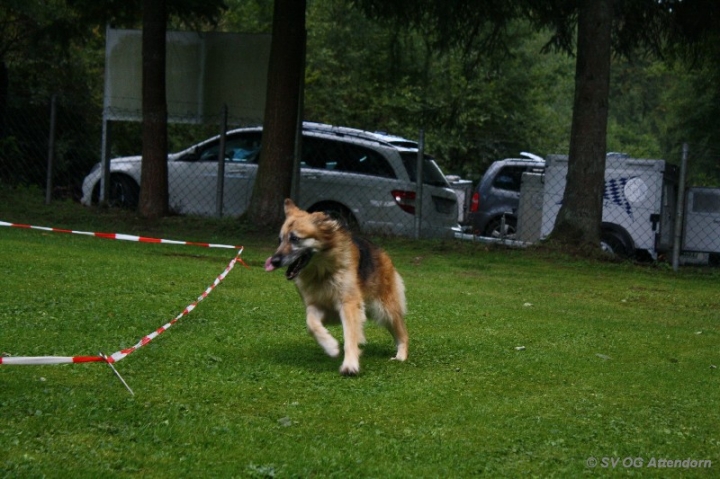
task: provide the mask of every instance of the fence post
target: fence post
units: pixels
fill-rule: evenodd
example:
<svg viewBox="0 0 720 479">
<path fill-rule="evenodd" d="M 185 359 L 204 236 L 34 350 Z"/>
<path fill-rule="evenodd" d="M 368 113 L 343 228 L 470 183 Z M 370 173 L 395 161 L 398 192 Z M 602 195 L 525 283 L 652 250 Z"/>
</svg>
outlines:
<svg viewBox="0 0 720 479">
<path fill-rule="evenodd" d="M 52 191 L 53 187 L 52 183 L 55 142 L 56 111 L 56 100 L 57 94 L 53 94 L 51 98 L 50 107 L 50 125 L 48 145 L 48 158 L 46 182 L 46 193 L 45 204 L 49 205 L 52 198 Z"/>
<path fill-rule="evenodd" d="M 225 150 L 227 126 L 228 110 L 227 104 L 224 103 L 221 114 L 221 121 L 220 142 L 218 154 L 217 182 L 216 199 L 216 216 L 220 218 L 223 214 L 224 183 L 225 161 Z"/>
<path fill-rule="evenodd" d="M 424 131 L 422 128 L 419 133 L 418 153 L 416 171 L 416 189 L 415 212 L 415 239 L 420 239 L 422 226 L 423 202 L 423 178 L 424 156 Z"/>
<path fill-rule="evenodd" d="M 111 121 L 106 118 L 105 112 L 103 112 L 102 129 L 101 162 L 101 177 L 99 201 L 98 202 L 102 207 L 107 207 L 109 202 L 110 184 L 110 151 L 112 124 Z"/>
<path fill-rule="evenodd" d="M 676 211 L 674 229 L 673 248 L 672 263 L 674 272 L 678 270 L 679 262 L 679 257 L 682 239 L 682 230 L 684 214 L 685 185 L 688 155 L 688 144 L 684 142 L 682 150 L 682 156 L 680 170 L 680 175 L 678 189 L 678 195 L 676 203 Z"/>
</svg>

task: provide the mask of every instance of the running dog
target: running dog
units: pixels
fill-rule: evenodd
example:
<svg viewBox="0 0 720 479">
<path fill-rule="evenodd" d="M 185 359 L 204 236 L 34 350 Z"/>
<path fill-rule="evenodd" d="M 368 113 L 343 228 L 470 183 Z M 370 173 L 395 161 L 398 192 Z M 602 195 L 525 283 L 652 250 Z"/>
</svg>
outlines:
<svg viewBox="0 0 720 479">
<path fill-rule="evenodd" d="M 339 221 L 322 212 L 309 213 L 298 208 L 289 198 L 283 203 L 286 217 L 280 233 L 280 243 L 274 255 L 265 261 L 265 270 L 270 271 L 287 266 L 285 275 L 288 280 L 293 280 L 305 304 L 307 329 L 330 357 L 339 357 L 339 342 L 326 330 L 325 324 L 341 323 L 343 328 L 344 358 L 339 373 L 350 376 L 359 374 L 360 344 L 365 344 L 364 329 L 366 314 L 388 329 L 395 341 L 397 349 L 396 355 L 391 359 L 405 361 L 408 353 L 408 335 L 405 323 L 406 305 L 404 284 L 387 253 L 371 243 L 354 235 Z"/>
</svg>

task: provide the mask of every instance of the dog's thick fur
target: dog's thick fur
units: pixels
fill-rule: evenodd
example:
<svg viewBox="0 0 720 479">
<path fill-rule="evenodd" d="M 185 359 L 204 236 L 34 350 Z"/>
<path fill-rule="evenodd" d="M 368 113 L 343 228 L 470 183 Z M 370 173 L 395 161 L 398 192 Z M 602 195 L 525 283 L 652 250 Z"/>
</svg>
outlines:
<svg viewBox="0 0 720 479">
<path fill-rule="evenodd" d="M 339 357 L 339 344 L 324 325 L 340 322 L 343 328 L 344 359 L 339 371 L 345 375 L 355 375 L 359 373 L 360 344 L 365 343 L 364 328 L 366 314 L 389 330 L 395 341 L 398 350 L 392 359 L 404 361 L 408 353 L 408 336 L 404 318 L 406 311 L 405 289 L 403 281 L 395 269 L 390 258 L 384 251 L 367 241 L 355 236 L 345 226 L 323 212 L 309 213 L 298 208 L 290 199 L 286 199 L 284 205 L 286 219 L 281 229 L 279 246 L 273 256 L 267 259 L 264 268 L 268 271 L 287 266 L 286 278 L 294 281 L 305 303 L 307 328 L 327 354 L 332 357 Z"/>
</svg>

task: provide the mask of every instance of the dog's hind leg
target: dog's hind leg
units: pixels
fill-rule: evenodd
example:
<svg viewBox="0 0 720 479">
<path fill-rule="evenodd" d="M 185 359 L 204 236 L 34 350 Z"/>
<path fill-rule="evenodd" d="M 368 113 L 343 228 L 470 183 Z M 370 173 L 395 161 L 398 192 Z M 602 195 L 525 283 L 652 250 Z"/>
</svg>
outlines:
<svg viewBox="0 0 720 479">
<path fill-rule="evenodd" d="M 407 359 L 409 342 L 407 329 L 404 320 L 404 314 L 405 312 L 404 303 L 400 302 L 388 305 L 385 305 L 379 302 L 374 302 L 368 304 L 369 310 L 369 315 L 376 320 L 378 324 L 386 328 L 393 338 L 397 349 L 396 355 L 390 359 L 402 361 Z"/>
<path fill-rule="evenodd" d="M 386 289 L 382 300 L 376 306 L 379 312 L 380 322 L 386 327 L 393 337 L 396 345 L 397 351 L 395 356 L 390 359 L 401 361 L 407 360 L 409 338 L 404 318 L 406 314 L 407 310 L 404 284 L 399 274 L 395 270 L 393 280 Z"/>
<path fill-rule="evenodd" d="M 397 349 L 396 356 L 390 359 L 395 360 L 404 361 L 407 359 L 408 351 L 408 346 L 409 340 L 406 326 L 402 315 L 397 314 L 388 322 L 387 327 L 394 339 Z"/>
<path fill-rule="evenodd" d="M 387 326 L 395 341 L 397 349 L 396 356 L 391 359 L 395 360 L 404 361 L 407 359 L 409 338 L 404 318 L 407 311 L 404 282 L 396 271 L 394 277 L 396 295 L 392 298 L 394 301 L 388 300 L 386 304 L 389 322 Z"/>
<path fill-rule="evenodd" d="M 318 343 L 330 357 L 339 357 L 339 343 L 329 332 L 324 326 L 322 321 L 324 316 L 323 312 L 315 306 L 309 305 L 306 309 L 306 322 L 309 333 L 315 338 Z"/>
<path fill-rule="evenodd" d="M 365 343 L 364 331 L 365 313 L 364 306 L 360 299 L 348 301 L 342 305 L 340 314 L 343 328 L 344 344 L 344 359 L 339 372 L 344 375 L 357 375 L 359 372 L 359 357 L 361 352 L 359 345 Z"/>
</svg>

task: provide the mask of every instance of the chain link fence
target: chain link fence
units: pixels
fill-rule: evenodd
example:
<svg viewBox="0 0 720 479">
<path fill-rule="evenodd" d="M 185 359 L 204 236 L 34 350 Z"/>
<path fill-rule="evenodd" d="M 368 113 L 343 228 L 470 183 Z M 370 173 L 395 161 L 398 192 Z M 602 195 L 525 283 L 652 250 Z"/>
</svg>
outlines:
<svg viewBox="0 0 720 479">
<path fill-rule="evenodd" d="M 296 165 L 299 205 L 310 211 L 326 211 L 364 232 L 415 237 L 450 236 L 518 244 L 534 243 L 550 235 L 563 200 L 568 157 L 554 154 L 544 158 L 530 154 L 494 162 L 477 185 L 456 178 L 449 184 L 435 161 L 424 153 L 422 138 L 408 139 L 387 134 L 305 122 Z M 609 154 L 606 161 L 601 238 L 603 248 L 619 255 L 669 259 L 676 247 L 682 252 L 682 263 L 716 263 L 720 250 L 720 188 L 696 185 L 685 190 L 680 167 L 665 160 L 636 159 L 622 154 Z M 99 201 L 101 176 L 102 111 L 55 96 L 44 101 L 12 99 L 0 124 L 0 185 L 37 187 L 48 200 L 70 198 L 91 206 Z M 169 203 L 174 214 L 239 217 L 248 207 L 257 170 L 262 140 L 260 121 L 229 116 L 228 124 L 244 126 L 225 128 L 222 111 L 206 124 L 181 123 L 168 125 L 168 140 L 171 152 L 168 165 Z M 108 190 L 110 205 L 136 209 L 141 185 L 141 124 L 136 122 L 113 122 L 108 138 L 110 162 Z M 713 177 L 694 164 L 691 154 L 686 177 L 706 179 Z M 467 234 L 457 234 L 459 223 Z"/>
<path fill-rule="evenodd" d="M 703 171 L 693 171 L 692 161 L 684 168 L 664 160 L 633 158 L 625 154 L 609 153 L 606 159 L 601 236 L 602 248 L 617 255 L 645 259 L 664 259 L 695 264 L 717 263 L 720 252 L 720 187 L 685 187 L 687 177 L 709 178 Z M 524 153 L 521 158 L 505 159 L 493 163 L 475 189 L 464 237 L 468 239 L 523 245 L 535 243 L 551 235 L 563 202 L 568 168 L 568 157 L 563 155 L 550 155 L 544 158 Z"/>
<path fill-rule="evenodd" d="M 101 110 L 89 108 L 86 104 L 79 105 L 60 96 L 54 96 L 44 100 L 9 98 L 6 111 L 0 117 L 0 185 L 37 187 L 46 193 L 46 200 L 70 197 L 79 201 L 83 177 L 98 160 L 98 154 L 101 137 Z"/>
</svg>

